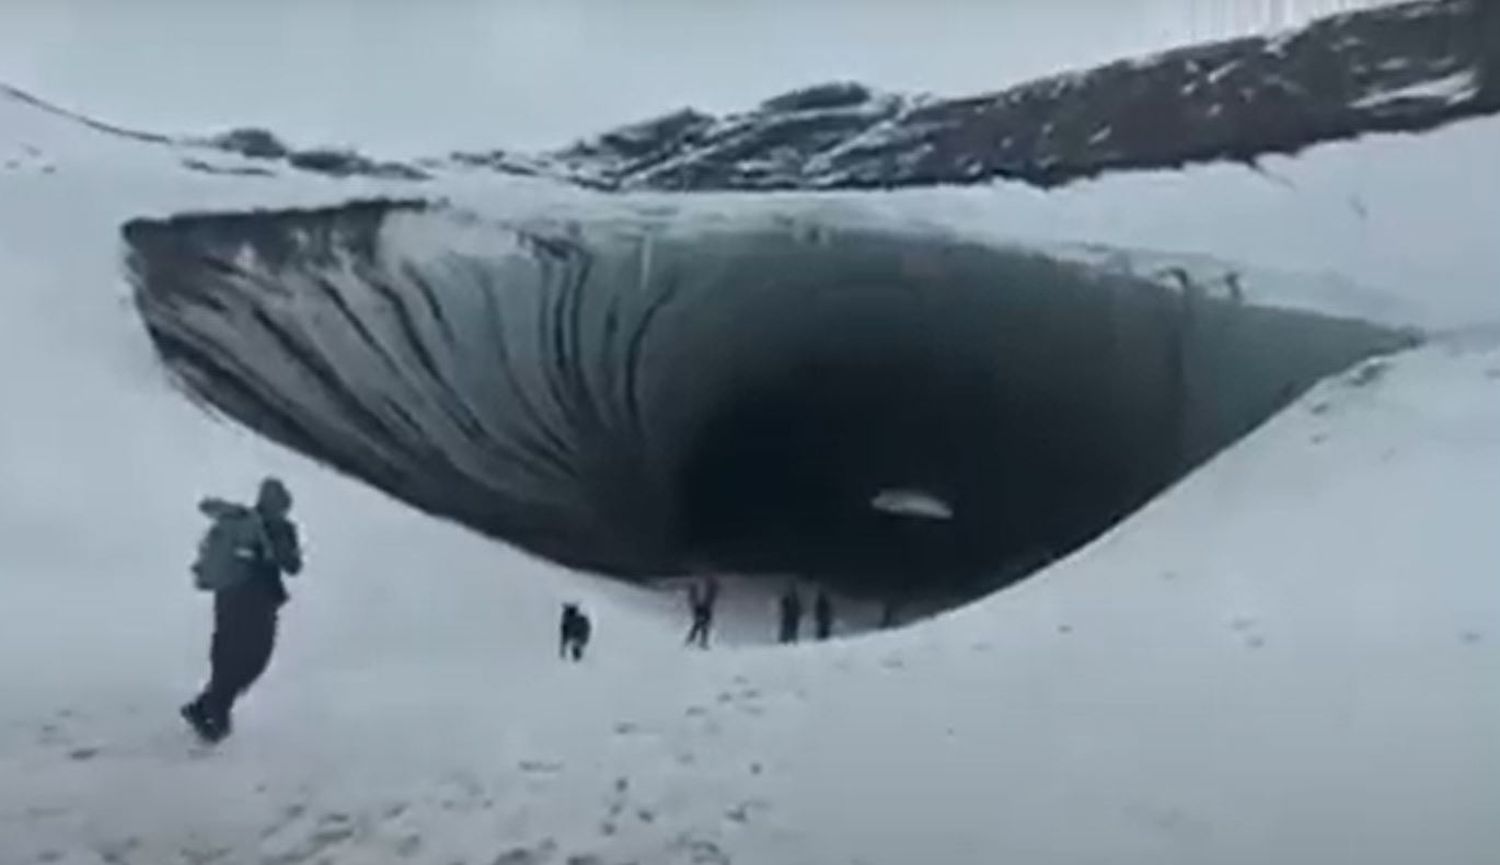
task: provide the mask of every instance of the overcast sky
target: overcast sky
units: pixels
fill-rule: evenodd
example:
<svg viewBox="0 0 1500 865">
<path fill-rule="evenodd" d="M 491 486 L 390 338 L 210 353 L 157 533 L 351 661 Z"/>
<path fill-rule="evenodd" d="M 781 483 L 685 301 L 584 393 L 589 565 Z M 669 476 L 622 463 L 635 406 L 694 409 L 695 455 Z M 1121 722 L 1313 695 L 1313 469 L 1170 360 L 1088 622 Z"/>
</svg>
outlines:
<svg viewBox="0 0 1500 865">
<path fill-rule="evenodd" d="M 607 127 L 689 104 L 709 110 L 734 110 L 786 89 L 831 79 L 855 79 L 892 89 L 961 94 L 992 89 L 1042 74 L 1188 41 L 1287 22 L 1367 0 L 743 0 L 0 0 L 0 80 L 104 119 L 169 132 L 198 132 L 238 124 L 265 124 L 301 144 L 355 144 L 393 156 L 492 146 L 549 147 Z"/>
</svg>

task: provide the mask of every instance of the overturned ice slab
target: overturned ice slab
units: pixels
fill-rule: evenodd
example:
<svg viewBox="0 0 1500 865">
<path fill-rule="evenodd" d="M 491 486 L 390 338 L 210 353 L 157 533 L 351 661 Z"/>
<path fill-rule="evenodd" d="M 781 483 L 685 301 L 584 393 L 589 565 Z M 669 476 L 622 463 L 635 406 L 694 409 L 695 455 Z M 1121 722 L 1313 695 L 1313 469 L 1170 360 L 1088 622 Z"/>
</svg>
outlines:
<svg viewBox="0 0 1500 865">
<path fill-rule="evenodd" d="M 806 574 L 856 594 L 955 603 L 1015 579 L 1015 563 L 1055 556 L 1087 540 L 1273 413 L 1315 381 L 1364 357 L 1413 343 L 1411 335 L 1360 321 L 1264 307 L 1183 284 L 1174 287 L 1021 248 L 976 242 L 941 232 L 763 209 L 742 219 L 633 218 L 506 219 L 428 202 L 364 201 L 325 209 L 195 215 L 130 222 L 124 231 L 140 311 L 160 354 L 192 392 L 248 426 L 416 505 L 565 564 L 634 580 L 706 563 L 744 571 Z M 919 489 L 951 510 L 949 520 L 893 520 L 870 502 L 889 489 Z"/>
</svg>

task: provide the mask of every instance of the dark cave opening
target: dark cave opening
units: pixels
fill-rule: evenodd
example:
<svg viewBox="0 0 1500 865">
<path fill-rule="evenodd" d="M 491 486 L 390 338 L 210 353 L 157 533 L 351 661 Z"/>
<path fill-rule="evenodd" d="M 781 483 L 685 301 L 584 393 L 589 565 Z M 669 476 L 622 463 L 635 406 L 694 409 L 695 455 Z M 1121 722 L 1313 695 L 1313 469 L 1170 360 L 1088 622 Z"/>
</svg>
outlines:
<svg viewBox="0 0 1500 865">
<path fill-rule="evenodd" d="M 970 597 L 1009 573 L 1049 559 L 1096 534 L 1143 495 L 1118 465 L 1144 455 L 1094 449 L 1059 430 L 1045 434 L 1023 422 L 1028 410 L 1007 402 L 1003 371 L 985 365 L 973 353 L 942 351 L 900 340 L 876 341 L 865 351 L 818 350 L 774 376 L 729 390 L 714 404 L 688 444 L 675 480 L 675 512 L 681 514 L 675 544 L 695 559 L 732 572 L 795 575 L 855 596 L 883 599 Z M 872 506 L 876 496 L 887 490 L 917 490 L 951 509 L 951 517 L 938 519 L 895 513 Z M 953 331 L 909 330 L 949 340 Z"/>
</svg>

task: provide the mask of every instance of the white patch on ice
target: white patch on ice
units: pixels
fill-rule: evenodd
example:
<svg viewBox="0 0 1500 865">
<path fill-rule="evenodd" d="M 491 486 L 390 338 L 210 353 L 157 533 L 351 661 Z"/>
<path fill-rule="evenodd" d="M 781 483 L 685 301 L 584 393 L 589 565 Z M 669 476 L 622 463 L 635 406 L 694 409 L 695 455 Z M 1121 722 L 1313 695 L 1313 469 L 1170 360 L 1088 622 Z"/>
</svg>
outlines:
<svg viewBox="0 0 1500 865">
<path fill-rule="evenodd" d="M 1438 100 L 1454 103 L 1472 97 L 1478 90 L 1478 82 L 1473 70 L 1463 70 L 1444 77 L 1420 82 L 1406 87 L 1372 92 L 1353 102 L 1350 107 L 1361 109 L 1369 109 L 1407 100 Z"/>
<path fill-rule="evenodd" d="M 1236 59 L 1221 65 L 1210 71 L 1205 77 L 1208 84 L 1213 85 L 1217 83 L 1241 65 L 1241 61 Z"/>
<path fill-rule="evenodd" d="M 1290 43 L 1306 31 L 1301 28 L 1284 30 L 1266 38 L 1262 49 L 1267 53 L 1278 56 L 1283 53 Z"/>
<path fill-rule="evenodd" d="M 870 501 L 871 507 L 876 510 L 891 514 L 925 519 L 946 520 L 952 519 L 953 513 L 952 506 L 939 497 L 925 491 L 909 489 L 890 489 L 879 492 Z"/>
</svg>

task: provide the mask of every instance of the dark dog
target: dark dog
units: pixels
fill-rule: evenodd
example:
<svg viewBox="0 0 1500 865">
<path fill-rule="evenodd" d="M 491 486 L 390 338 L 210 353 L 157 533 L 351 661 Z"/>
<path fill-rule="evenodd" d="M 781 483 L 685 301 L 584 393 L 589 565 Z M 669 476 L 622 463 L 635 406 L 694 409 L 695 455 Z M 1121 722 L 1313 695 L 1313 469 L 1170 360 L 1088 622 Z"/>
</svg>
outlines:
<svg viewBox="0 0 1500 865">
<path fill-rule="evenodd" d="M 591 623 L 588 617 L 582 612 L 577 604 L 564 604 L 560 624 L 560 642 L 559 653 L 561 658 L 581 661 L 591 635 Z"/>
</svg>

